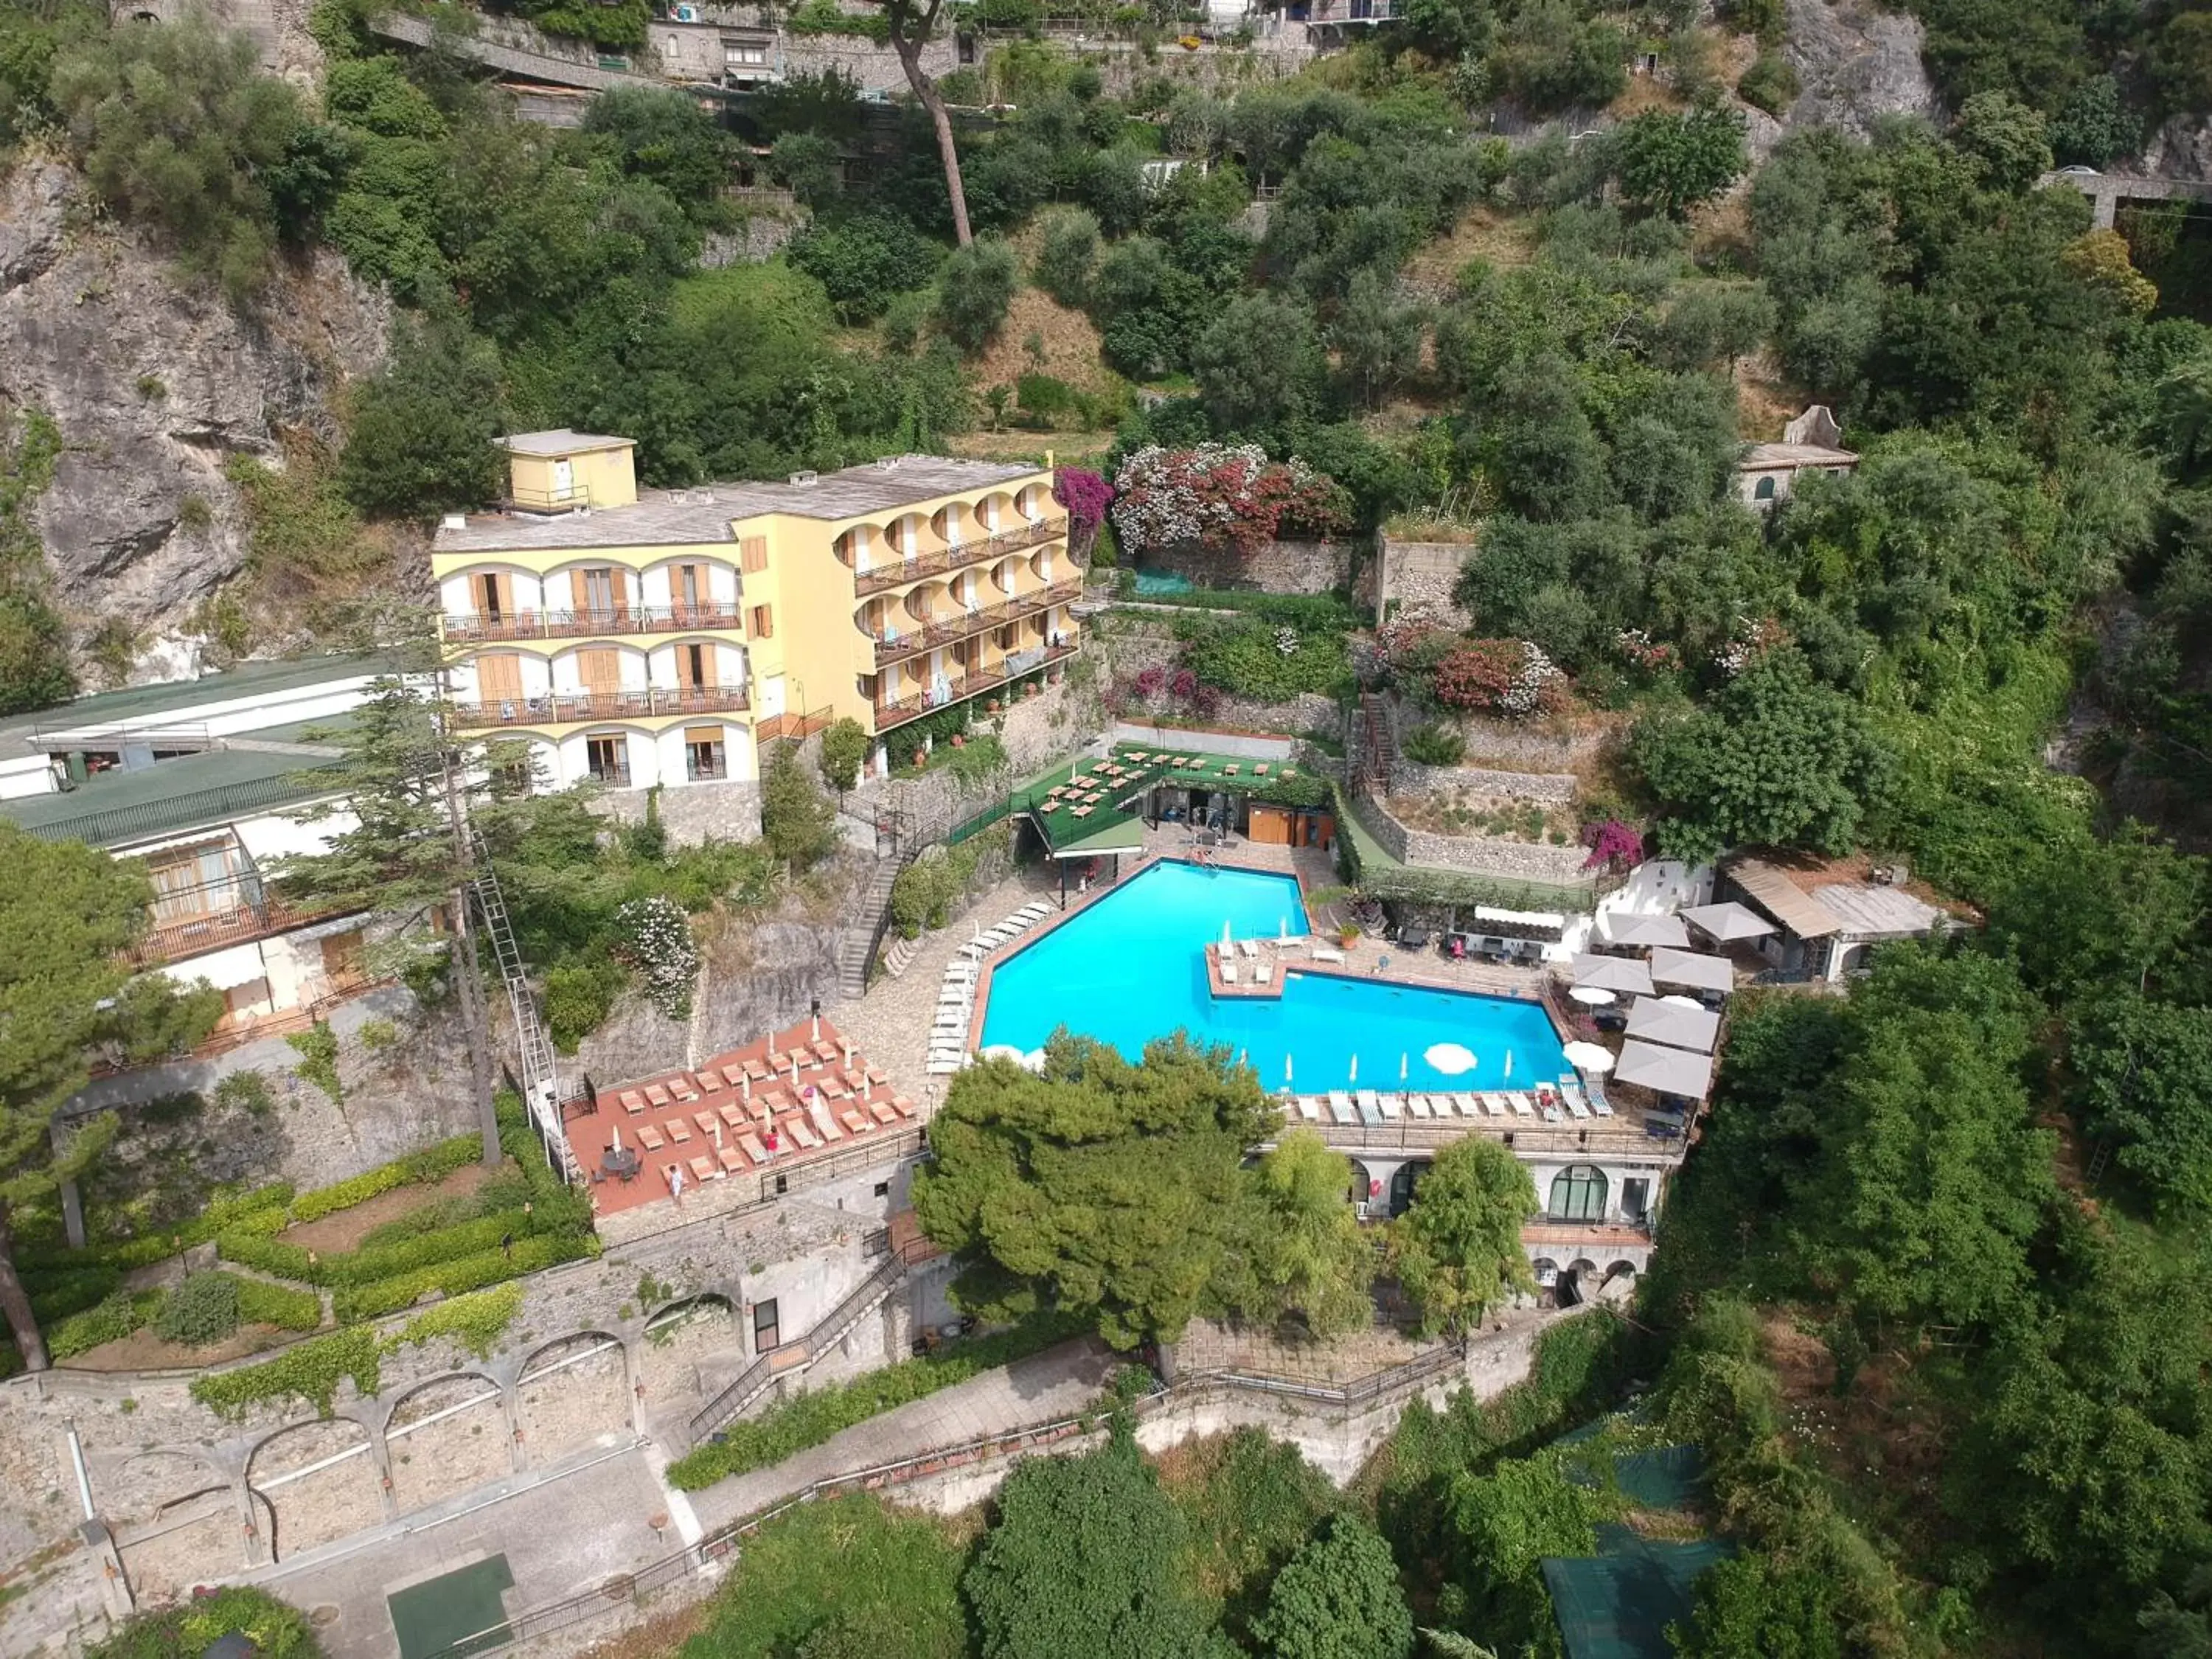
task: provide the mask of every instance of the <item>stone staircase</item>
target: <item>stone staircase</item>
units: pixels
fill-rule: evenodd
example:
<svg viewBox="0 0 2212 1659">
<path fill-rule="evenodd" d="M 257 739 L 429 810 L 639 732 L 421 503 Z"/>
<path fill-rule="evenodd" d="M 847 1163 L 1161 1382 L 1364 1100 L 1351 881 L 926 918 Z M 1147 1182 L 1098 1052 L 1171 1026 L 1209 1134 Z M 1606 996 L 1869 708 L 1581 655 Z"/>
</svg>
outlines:
<svg viewBox="0 0 2212 1659">
<path fill-rule="evenodd" d="M 1355 781 L 1358 792 L 1377 798 L 1387 796 L 1397 756 L 1393 722 L 1383 698 L 1375 692 L 1364 692 L 1360 698 L 1359 719 L 1352 733 L 1356 745 Z"/>
<path fill-rule="evenodd" d="M 866 993 L 869 967 L 888 924 L 891 887 L 900 872 L 911 859 L 910 853 L 878 858 L 868 885 L 856 908 L 854 922 L 841 944 L 837 963 L 838 990 L 841 998 L 855 1000 Z"/>
</svg>

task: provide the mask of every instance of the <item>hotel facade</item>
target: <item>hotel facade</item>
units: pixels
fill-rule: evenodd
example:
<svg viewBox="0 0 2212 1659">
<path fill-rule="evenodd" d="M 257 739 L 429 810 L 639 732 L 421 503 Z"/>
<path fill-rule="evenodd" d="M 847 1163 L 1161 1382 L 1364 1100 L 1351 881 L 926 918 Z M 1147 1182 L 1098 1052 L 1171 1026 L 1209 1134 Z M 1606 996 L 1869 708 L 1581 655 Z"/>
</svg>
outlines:
<svg viewBox="0 0 2212 1659">
<path fill-rule="evenodd" d="M 785 482 L 640 491 L 629 439 L 555 430 L 507 437 L 510 494 L 496 514 L 447 516 L 432 544 L 453 720 L 466 735 L 522 738 L 551 787 L 592 781 L 615 791 L 705 787 L 731 799 L 721 833 L 745 833 L 744 811 L 756 813 L 763 745 L 851 716 L 878 740 L 877 763 L 914 721 L 1061 662 L 1078 649 L 1078 623 L 1068 609 L 1082 591 L 1048 469 L 911 455 Z"/>
</svg>

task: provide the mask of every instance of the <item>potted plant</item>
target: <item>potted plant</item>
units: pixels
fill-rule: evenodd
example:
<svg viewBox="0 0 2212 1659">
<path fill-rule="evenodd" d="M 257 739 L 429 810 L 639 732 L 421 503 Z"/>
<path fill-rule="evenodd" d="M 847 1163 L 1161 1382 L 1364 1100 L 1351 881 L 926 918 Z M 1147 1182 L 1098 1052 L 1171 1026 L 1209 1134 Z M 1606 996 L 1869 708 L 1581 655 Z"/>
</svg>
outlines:
<svg viewBox="0 0 2212 1659">
<path fill-rule="evenodd" d="M 964 748 L 964 735 L 958 733 L 955 733 L 950 738 L 951 745 L 956 749 Z"/>
<path fill-rule="evenodd" d="M 918 746 L 914 752 L 912 757 L 914 769 L 918 771 L 925 768 L 927 758 L 927 750 Z"/>
<path fill-rule="evenodd" d="M 1355 922 L 1346 921 L 1340 925 L 1339 932 L 1340 947 L 1348 951 L 1354 946 L 1361 931 L 1359 926 Z"/>
</svg>

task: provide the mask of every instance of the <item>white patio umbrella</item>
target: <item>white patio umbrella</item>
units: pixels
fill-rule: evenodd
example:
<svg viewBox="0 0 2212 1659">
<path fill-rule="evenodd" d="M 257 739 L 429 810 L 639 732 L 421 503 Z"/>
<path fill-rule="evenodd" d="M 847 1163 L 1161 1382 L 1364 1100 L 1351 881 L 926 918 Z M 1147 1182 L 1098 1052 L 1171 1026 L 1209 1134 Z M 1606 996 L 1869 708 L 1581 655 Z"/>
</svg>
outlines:
<svg viewBox="0 0 2212 1659">
<path fill-rule="evenodd" d="M 810 1042 L 818 1042 L 821 1039 L 821 1024 L 818 1014 L 811 1016 Z"/>
<path fill-rule="evenodd" d="M 1287 940 L 1288 937 L 1287 915 L 1283 914 L 1279 919 L 1279 940 Z"/>
<path fill-rule="evenodd" d="M 1248 1049 L 1240 1048 L 1237 1058 L 1237 1064 L 1240 1069 L 1245 1066 L 1248 1062 Z"/>
<path fill-rule="evenodd" d="M 797 1055 L 793 1054 L 791 1058 L 792 1082 L 794 1088 L 799 1084 L 800 1061 Z"/>
<path fill-rule="evenodd" d="M 1765 936 L 1778 931 L 1773 924 L 1741 903 L 1732 901 L 1685 908 L 1680 915 L 1713 940 L 1723 943 Z"/>
<path fill-rule="evenodd" d="M 1510 1079 L 1513 1069 L 1513 1058 L 1511 1051 L 1508 1049 L 1505 1053 L 1504 1060 L 1503 1074 L 1504 1078 Z"/>
<path fill-rule="evenodd" d="M 1577 1042 L 1565 1045 L 1563 1054 L 1571 1066 L 1580 1072 L 1600 1073 L 1609 1071 L 1615 1063 L 1613 1054 L 1600 1044 Z"/>
<path fill-rule="evenodd" d="M 853 1063 L 853 1048 L 849 1040 L 845 1040 L 842 1044 L 843 1066 L 845 1069 L 850 1070 Z"/>
<path fill-rule="evenodd" d="M 750 1072 L 740 1072 L 740 1085 L 742 1097 L 745 1104 L 750 1105 Z"/>
<path fill-rule="evenodd" d="M 1672 994 L 1657 999 L 1661 1002 L 1679 1007 L 1703 1009 L 1703 1005 L 1696 999 L 1684 994 Z"/>
<path fill-rule="evenodd" d="M 1573 1000 L 1589 1006 L 1601 1006 L 1609 1005 L 1616 1001 L 1616 993 L 1600 986 L 1577 986 L 1571 989 L 1569 994 Z"/>
<path fill-rule="evenodd" d="M 1220 944 L 1224 954 L 1229 951 L 1232 944 L 1231 921 L 1225 918 L 1223 923 Z"/>
<path fill-rule="evenodd" d="M 623 1149 L 619 1122 L 615 1122 L 612 1127 L 611 1151 L 619 1153 Z"/>
<path fill-rule="evenodd" d="M 1293 1064 L 1291 1056 L 1286 1052 L 1285 1064 L 1285 1073 L 1284 1091 L 1288 1094 L 1292 1089 Z"/>
<path fill-rule="evenodd" d="M 1431 1067 L 1446 1075 L 1456 1076 L 1475 1068 L 1479 1064 L 1478 1057 L 1464 1046 L 1457 1043 L 1446 1042 L 1435 1045 L 1425 1051 L 1425 1060 Z"/>
</svg>

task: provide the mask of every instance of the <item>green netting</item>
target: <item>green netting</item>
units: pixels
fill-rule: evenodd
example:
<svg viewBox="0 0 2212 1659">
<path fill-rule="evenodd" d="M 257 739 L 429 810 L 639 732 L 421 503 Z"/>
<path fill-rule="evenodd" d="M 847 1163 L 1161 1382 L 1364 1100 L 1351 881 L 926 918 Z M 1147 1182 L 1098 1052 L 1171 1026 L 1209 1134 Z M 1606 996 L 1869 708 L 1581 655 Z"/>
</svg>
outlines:
<svg viewBox="0 0 2212 1659">
<path fill-rule="evenodd" d="M 1616 1458 L 1613 1465 L 1615 1478 L 1622 1492 L 1640 1507 L 1647 1509 L 1678 1509 L 1688 1506 L 1701 1494 L 1705 1482 L 1705 1467 L 1699 1449 L 1690 1445 L 1677 1445 Z"/>
<path fill-rule="evenodd" d="M 1546 1558 L 1540 1565 L 1568 1659 L 1671 1659 L 1674 1650 L 1665 1633 L 1669 1624 L 1687 1621 L 1692 1613 L 1695 1580 L 1729 1551 L 1718 1540 L 1673 1543 L 1644 1539 L 1621 1527 L 1599 1528 L 1600 1556 L 1578 1559 Z"/>
</svg>

